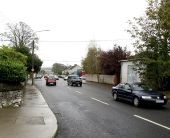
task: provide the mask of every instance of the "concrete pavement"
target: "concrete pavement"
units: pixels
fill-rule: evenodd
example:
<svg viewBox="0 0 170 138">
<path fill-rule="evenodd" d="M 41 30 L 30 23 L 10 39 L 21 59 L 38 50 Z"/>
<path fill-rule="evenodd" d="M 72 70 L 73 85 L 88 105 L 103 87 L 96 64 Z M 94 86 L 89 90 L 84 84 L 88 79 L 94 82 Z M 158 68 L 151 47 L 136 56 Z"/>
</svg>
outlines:
<svg viewBox="0 0 170 138">
<path fill-rule="evenodd" d="M 40 92 L 36 87 L 29 84 L 26 87 L 24 97 L 24 101 L 23 105 L 20 106 L 22 107 L 12 108 L 6 108 L 0 109 L 0 138 L 52 138 L 54 137 L 56 133 L 58 128 L 57 124 L 57 120 L 53 113 L 47 104 Z"/>
</svg>

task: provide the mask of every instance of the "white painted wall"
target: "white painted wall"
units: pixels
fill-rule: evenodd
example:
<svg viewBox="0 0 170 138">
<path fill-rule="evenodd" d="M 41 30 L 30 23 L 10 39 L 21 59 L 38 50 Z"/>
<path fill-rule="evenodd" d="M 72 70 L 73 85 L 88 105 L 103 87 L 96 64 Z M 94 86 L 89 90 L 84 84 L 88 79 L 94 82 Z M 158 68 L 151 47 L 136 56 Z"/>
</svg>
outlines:
<svg viewBox="0 0 170 138">
<path fill-rule="evenodd" d="M 134 69 L 133 71 L 133 67 L 135 67 L 135 66 L 132 61 L 123 60 L 125 61 L 121 61 L 121 73 L 120 80 L 122 83 L 127 82 L 131 83 L 134 82 L 140 82 L 141 81 L 139 77 L 139 75 Z"/>
<path fill-rule="evenodd" d="M 86 74 L 86 80 L 89 81 L 103 83 L 116 85 L 117 84 L 116 80 L 116 76 L 114 75 L 104 75 L 90 74 Z"/>
</svg>

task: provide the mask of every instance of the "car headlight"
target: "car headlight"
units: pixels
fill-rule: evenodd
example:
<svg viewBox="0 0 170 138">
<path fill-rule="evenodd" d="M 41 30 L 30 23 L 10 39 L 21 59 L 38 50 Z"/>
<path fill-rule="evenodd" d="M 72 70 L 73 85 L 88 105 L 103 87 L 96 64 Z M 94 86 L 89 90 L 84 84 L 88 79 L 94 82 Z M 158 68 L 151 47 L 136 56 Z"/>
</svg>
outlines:
<svg viewBox="0 0 170 138">
<path fill-rule="evenodd" d="M 164 95 L 164 99 L 167 99 L 166 95 L 165 97 Z"/>
<path fill-rule="evenodd" d="M 152 99 L 152 97 L 150 96 L 142 96 L 142 99 Z"/>
</svg>

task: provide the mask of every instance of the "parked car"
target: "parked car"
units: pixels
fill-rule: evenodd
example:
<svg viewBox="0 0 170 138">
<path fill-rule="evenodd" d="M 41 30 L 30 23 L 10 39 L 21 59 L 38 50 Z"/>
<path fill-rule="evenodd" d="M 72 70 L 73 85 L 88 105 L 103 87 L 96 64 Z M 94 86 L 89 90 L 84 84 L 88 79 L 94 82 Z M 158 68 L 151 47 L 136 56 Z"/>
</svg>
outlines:
<svg viewBox="0 0 170 138">
<path fill-rule="evenodd" d="M 131 83 L 133 84 L 127 83 L 121 83 L 114 87 L 112 87 L 112 95 L 114 100 L 118 100 L 120 99 L 128 101 L 132 103 L 137 107 L 143 104 L 152 105 L 157 105 L 162 106 L 166 104 L 167 102 L 167 97 L 161 93 L 156 91 L 154 91 L 146 85 L 142 83 Z"/>
<path fill-rule="evenodd" d="M 47 87 L 49 85 L 56 85 L 56 80 L 55 76 L 51 75 L 47 77 L 46 79 L 46 83 Z"/>
<path fill-rule="evenodd" d="M 62 75 L 58 75 L 59 78 L 63 78 L 63 76 Z"/>
<path fill-rule="evenodd" d="M 68 78 L 68 76 L 65 76 L 64 78 L 65 82 Z"/>
<path fill-rule="evenodd" d="M 74 85 L 78 86 L 82 86 L 82 81 L 78 75 L 69 75 L 67 79 L 67 84 L 73 86 Z"/>
<path fill-rule="evenodd" d="M 35 79 L 41 79 L 43 76 L 41 74 L 37 74 L 35 77 Z"/>
<path fill-rule="evenodd" d="M 59 77 L 56 75 L 54 75 L 55 79 L 58 80 L 59 80 Z"/>
</svg>

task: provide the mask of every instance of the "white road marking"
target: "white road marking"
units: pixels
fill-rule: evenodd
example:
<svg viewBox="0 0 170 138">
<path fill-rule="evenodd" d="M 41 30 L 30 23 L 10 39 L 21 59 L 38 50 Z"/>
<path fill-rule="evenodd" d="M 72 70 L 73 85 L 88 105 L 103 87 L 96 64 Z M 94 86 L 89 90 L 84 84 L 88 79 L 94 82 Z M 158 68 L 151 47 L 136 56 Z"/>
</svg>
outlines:
<svg viewBox="0 0 170 138">
<path fill-rule="evenodd" d="M 164 128 L 168 130 L 170 130 L 170 127 L 165 126 L 163 125 L 150 120 L 137 115 L 133 115 L 136 117 L 151 123 Z"/>
<path fill-rule="evenodd" d="M 82 93 L 78 91 L 74 91 L 77 93 L 82 94 Z"/>
<path fill-rule="evenodd" d="M 92 97 L 89 97 L 92 99 L 101 103 L 102 103 L 106 105 L 110 105 L 107 103 L 102 101 Z"/>
</svg>

